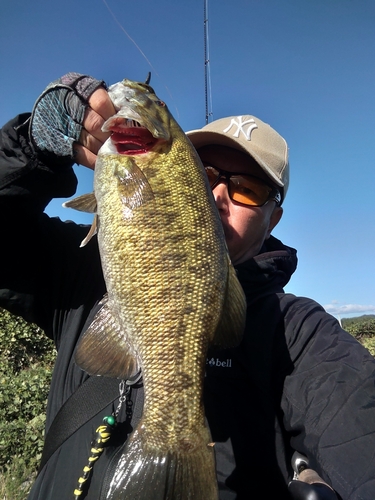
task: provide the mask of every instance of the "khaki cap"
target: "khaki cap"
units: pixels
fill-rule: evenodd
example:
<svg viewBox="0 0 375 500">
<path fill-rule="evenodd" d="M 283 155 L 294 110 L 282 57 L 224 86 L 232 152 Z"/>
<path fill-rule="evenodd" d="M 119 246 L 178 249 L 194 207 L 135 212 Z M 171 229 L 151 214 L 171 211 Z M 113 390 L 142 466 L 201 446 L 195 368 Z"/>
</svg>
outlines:
<svg viewBox="0 0 375 500">
<path fill-rule="evenodd" d="M 281 188 L 282 201 L 285 197 L 289 183 L 289 171 L 288 148 L 286 141 L 270 126 L 254 116 L 250 115 L 244 115 L 242 116 L 232 116 L 216 120 L 208 124 L 201 129 L 194 130 L 187 132 L 187 135 L 196 149 L 207 145 L 216 144 L 231 147 L 249 154 L 257 162 L 274 184 Z"/>
</svg>

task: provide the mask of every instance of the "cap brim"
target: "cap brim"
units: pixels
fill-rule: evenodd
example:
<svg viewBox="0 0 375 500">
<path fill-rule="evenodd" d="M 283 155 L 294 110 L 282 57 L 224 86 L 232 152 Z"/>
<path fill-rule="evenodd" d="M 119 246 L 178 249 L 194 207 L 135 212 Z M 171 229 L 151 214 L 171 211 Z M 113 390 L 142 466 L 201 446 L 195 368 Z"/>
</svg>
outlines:
<svg viewBox="0 0 375 500">
<path fill-rule="evenodd" d="M 284 184 L 280 180 L 274 173 L 262 160 L 255 152 L 251 151 L 249 147 L 246 149 L 238 142 L 233 138 L 224 134 L 212 131 L 197 129 L 199 130 L 193 130 L 186 133 L 193 145 L 196 149 L 213 144 L 221 145 L 233 148 L 251 156 L 260 166 L 271 180 L 279 187 L 283 188 Z"/>
</svg>

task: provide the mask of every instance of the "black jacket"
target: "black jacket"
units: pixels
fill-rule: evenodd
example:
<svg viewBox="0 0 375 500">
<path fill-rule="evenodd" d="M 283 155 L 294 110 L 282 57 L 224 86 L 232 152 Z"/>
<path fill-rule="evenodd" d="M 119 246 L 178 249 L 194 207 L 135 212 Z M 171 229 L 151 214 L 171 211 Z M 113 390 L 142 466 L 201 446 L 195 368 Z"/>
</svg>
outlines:
<svg viewBox="0 0 375 500">
<path fill-rule="evenodd" d="M 296 252 L 271 236 L 258 256 L 237 267 L 238 276 L 245 291 L 248 303 L 247 326 L 242 344 L 237 349 L 208 352 L 205 393 L 205 406 L 218 456 L 218 473 L 222 499 L 249 499 L 260 489 L 262 498 L 288 499 L 287 485 L 292 476 L 290 462 L 294 449 L 305 454 L 313 467 L 346 500 L 373 500 L 375 496 L 375 362 L 366 350 L 339 326 L 338 322 L 314 301 L 284 293 L 283 289 L 296 267 Z M 76 188 L 76 180 L 70 160 L 35 155 L 29 144 L 26 120 L 29 115 L 23 115 L 5 125 L 0 135 L 0 215 L 2 243 L 0 247 L 0 306 L 37 324 L 55 341 L 58 352 L 48 403 L 46 425 L 48 429 L 60 407 L 88 376 L 74 364 L 73 355 L 78 339 L 92 319 L 105 290 L 97 245 L 93 242 L 81 249 L 78 245 L 87 233 L 87 227 L 49 217 L 42 212 L 53 197 L 72 197 Z M 67 440 L 51 458 L 39 476 L 30 495 L 30 500 L 63 500 L 70 498 L 89 455 L 92 437 L 103 416 L 111 413 L 118 402 L 114 402 Z M 124 442 L 131 428 L 124 407 L 119 416 L 119 425 L 112 446 L 107 447 L 95 466 L 86 499 L 97 500 L 104 492 L 110 472 L 110 463 L 116 461 L 115 453 Z M 229 492 L 229 488 L 236 491 L 237 496 Z"/>
</svg>

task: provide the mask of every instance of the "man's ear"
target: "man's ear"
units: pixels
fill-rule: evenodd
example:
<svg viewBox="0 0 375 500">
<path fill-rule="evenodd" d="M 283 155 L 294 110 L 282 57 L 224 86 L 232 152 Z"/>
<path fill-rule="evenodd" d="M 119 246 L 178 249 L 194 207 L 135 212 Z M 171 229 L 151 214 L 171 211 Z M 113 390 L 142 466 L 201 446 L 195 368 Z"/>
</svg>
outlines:
<svg viewBox="0 0 375 500">
<path fill-rule="evenodd" d="M 273 229 L 274 229 L 281 219 L 283 212 L 283 208 L 279 206 L 276 206 L 273 211 L 271 215 L 267 234 L 266 238 L 267 240 L 270 236 Z"/>
</svg>

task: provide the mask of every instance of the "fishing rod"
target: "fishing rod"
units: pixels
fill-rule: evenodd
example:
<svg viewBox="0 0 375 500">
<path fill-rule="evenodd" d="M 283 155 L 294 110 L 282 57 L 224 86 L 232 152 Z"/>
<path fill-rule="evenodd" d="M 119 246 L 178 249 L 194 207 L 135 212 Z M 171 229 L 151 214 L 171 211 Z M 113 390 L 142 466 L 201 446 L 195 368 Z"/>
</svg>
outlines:
<svg viewBox="0 0 375 500">
<path fill-rule="evenodd" d="M 205 121 L 207 125 L 209 119 L 213 119 L 212 104 L 212 97 L 211 80 L 210 69 L 209 46 L 209 41 L 208 18 L 208 0 L 204 0 L 204 62 L 205 84 Z"/>
</svg>

